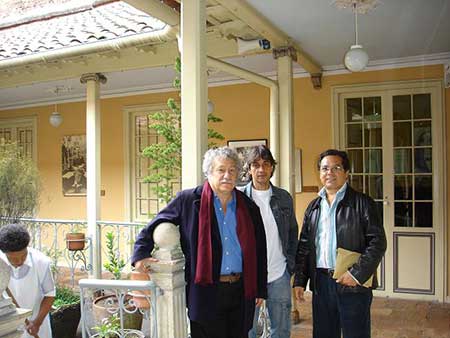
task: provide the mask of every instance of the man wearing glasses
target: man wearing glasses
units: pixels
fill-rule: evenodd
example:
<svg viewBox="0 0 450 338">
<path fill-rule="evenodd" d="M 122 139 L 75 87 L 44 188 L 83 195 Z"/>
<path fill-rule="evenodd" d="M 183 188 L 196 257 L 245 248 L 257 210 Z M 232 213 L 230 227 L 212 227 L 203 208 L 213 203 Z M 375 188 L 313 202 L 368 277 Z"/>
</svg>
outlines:
<svg viewBox="0 0 450 338">
<path fill-rule="evenodd" d="M 296 251 L 298 240 L 298 226 L 295 216 L 292 198 L 288 192 L 271 184 L 270 180 L 276 167 L 276 163 L 270 151 L 266 146 L 261 145 L 252 148 L 247 157 L 245 167 L 250 177 L 250 181 L 243 190 L 259 207 L 263 221 L 267 240 L 267 267 L 268 271 L 267 282 L 268 297 L 266 301 L 270 322 L 270 337 L 275 338 L 290 338 L 291 290 L 290 279 L 294 269 Z M 255 338 L 257 334 L 257 326 L 260 307 L 256 307 L 253 327 L 249 334 L 249 338 Z"/>
<path fill-rule="evenodd" d="M 372 289 L 377 287 L 376 270 L 386 249 L 386 239 L 381 217 L 372 198 L 351 188 L 347 182 L 349 171 L 349 160 L 346 152 L 330 149 L 320 154 L 318 166 L 323 187 L 318 194 L 319 196 L 310 203 L 306 211 L 297 250 L 294 283 L 296 298 L 303 302 L 304 291 L 308 281 L 313 294 L 313 338 L 340 338 L 342 330 L 343 338 L 370 338 L 370 308 L 372 300 Z M 346 272 L 338 277 L 333 273 L 336 266 L 337 251 L 340 247 L 359 256 Z M 371 285 L 364 285 L 373 274 L 373 279 Z"/>
</svg>

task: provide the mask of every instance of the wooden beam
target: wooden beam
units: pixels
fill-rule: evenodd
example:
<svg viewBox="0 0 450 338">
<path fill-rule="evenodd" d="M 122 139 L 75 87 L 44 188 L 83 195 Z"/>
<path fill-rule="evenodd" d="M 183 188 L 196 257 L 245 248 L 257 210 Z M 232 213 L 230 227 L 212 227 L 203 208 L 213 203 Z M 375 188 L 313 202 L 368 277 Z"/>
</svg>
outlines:
<svg viewBox="0 0 450 338">
<path fill-rule="evenodd" d="M 321 66 L 307 53 L 291 38 L 248 4 L 244 1 L 240 0 L 215 0 L 221 5 L 227 9 L 244 22 L 264 37 L 269 40 L 273 48 L 290 46 L 295 48 L 297 52 L 297 61 L 305 70 L 311 74 L 316 74 L 322 72 Z"/>
</svg>

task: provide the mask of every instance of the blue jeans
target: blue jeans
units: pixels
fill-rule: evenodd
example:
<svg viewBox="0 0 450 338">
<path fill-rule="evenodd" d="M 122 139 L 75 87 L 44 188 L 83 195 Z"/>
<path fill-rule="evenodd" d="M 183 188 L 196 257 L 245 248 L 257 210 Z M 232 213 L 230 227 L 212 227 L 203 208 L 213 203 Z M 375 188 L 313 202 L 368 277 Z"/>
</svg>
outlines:
<svg viewBox="0 0 450 338">
<path fill-rule="evenodd" d="M 344 338 L 370 338 L 371 334 L 370 314 L 370 310 L 372 299 L 372 290 L 361 286 L 349 287 L 337 284 L 335 280 L 325 273 L 316 270 L 316 283 L 315 290 L 313 294 L 313 338 L 341 338 L 341 329 Z"/>
<path fill-rule="evenodd" d="M 291 293 L 290 276 L 286 269 L 284 274 L 279 278 L 272 282 L 267 284 L 268 296 L 266 301 L 270 322 L 270 330 L 271 338 L 290 338 L 291 322 L 290 316 L 291 310 Z M 253 327 L 249 332 L 249 338 L 256 338 L 257 334 L 256 330 L 258 321 L 260 307 L 256 307 L 255 312 Z"/>
</svg>

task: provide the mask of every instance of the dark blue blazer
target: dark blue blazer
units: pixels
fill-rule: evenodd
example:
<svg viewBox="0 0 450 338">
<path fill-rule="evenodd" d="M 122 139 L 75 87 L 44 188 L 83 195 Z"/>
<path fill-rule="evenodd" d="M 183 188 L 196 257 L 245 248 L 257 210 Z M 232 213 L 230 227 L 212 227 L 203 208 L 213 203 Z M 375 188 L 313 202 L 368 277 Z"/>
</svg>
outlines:
<svg viewBox="0 0 450 338">
<path fill-rule="evenodd" d="M 206 286 L 194 284 L 197 256 L 198 222 L 202 186 L 182 191 L 162 210 L 158 214 L 138 235 L 134 247 L 134 251 L 132 259 L 133 264 L 138 261 L 151 256 L 152 251 L 154 247 L 153 232 L 157 225 L 164 222 L 169 222 L 179 226 L 181 246 L 185 259 L 186 300 L 190 319 L 201 323 L 214 320 L 216 316 L 217 296 L 217 286 L 220 274 L 222 255 L 222 248 L 219 229 L 215 214 L 213 214 L 212 228 L 213 274 L 213 284 Z M 259 209 L 256 204 L 243 193 L 235 189 L 235 193 L 241 195 L 247 206 L 255 228 L 257 260 L 257 298 L 267 298 L 267 260 L 265 231 Z M 255 304 L 255 299 L 247 300 L 243 299 L 245 310 L 244 327 L 247 332 L 252 326 Z"/>
</svg>

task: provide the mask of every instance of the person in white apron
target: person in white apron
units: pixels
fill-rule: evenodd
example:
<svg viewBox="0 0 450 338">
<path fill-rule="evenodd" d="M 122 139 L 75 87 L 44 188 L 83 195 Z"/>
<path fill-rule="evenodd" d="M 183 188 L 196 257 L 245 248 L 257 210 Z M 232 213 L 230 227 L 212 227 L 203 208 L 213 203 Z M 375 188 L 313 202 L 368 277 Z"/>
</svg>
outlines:
<svg viewBox="0 0 450 338">
<path fill-rule="evenodd" d="M 50 268 L 50 259 L 39 251 L 33 248 L 28 248 L 30 237 L 26 228 L 20 225 L 11 224 L 0 228 L 0 258 L 4 260 L 11 268 L 11 276 L 8 288 L 18 305 L 22 308 L 32 309 L 32 314 L 25 325 L 25 330 L 22 338 L 52 338 L 49 314 L 55 295 L 55 287 Z"/>
</svg>

